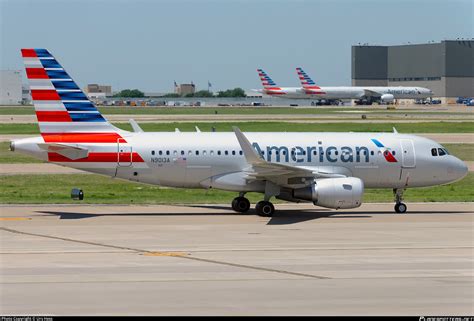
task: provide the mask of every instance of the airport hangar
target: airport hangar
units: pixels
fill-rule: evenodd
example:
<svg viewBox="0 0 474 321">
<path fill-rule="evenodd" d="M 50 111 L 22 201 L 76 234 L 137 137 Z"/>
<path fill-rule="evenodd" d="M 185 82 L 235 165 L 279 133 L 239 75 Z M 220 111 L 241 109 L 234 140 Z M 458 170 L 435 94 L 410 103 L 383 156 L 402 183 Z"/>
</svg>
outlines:
<svg viewBox="0 0 474 321">
<path fill-rule="evenodd" d="M 413 86 L 429 88 L 433 91 L 433 98 L 441 99 L 442 103 L 455 103 L 456 97 L 474 97 L 474 40 L 446 40 L 439 43 L 413 44 L 388 46 L 360 45 L 352 46 L 352 86 Z"/>
</svg>

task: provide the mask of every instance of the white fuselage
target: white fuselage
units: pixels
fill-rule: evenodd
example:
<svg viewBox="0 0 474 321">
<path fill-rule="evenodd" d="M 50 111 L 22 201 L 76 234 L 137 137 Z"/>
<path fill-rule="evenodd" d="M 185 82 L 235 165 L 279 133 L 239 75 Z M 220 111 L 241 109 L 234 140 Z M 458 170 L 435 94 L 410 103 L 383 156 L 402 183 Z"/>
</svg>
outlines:
<svg viewBox="0 0 474 321">
<path fill-rule="evenodd" d="M 462 178 L 468 172 L 465 164 L 452 155 L 432 156 L 431 149 L 443 147 L 431 140 L 416 136 L 391 133 L 258 133 L 244 133 L 256 150 L 267 161 L 312 169 L 321 173 L 336 174 L 358 177 L 363 181 L 366 188 L 400 188 L 430 186 L 448 183 Z M 79 144 L 88 149 L 90 155 L 96 152 L 118 154 L 117 159 L 101 161 L 76 160 L 56 161 L 58 164 L 83 170 L 138 182 L 176 187 L 205 188 L 215 188 L 234 191 L 252 191 L 263 192 L 264 182 L 247 180 L 245 173 L 249 168 L 238 141 L 233 133 L 200 132 L 134 133 L 124 132 L 120 134 L 126 139 L 127 144 Z M 43 160 L 48 160 L 48 153 L 37 146 L 44 142 L 42 137 L 17 140 L 12 143 L 14 150 L 27 153 Z M 291 182 L 283 180 L 279 183 L 285 187 L 294 188 Z"/>
<path fill-rule="evenodd" d="M 355 86 L 338 86 L 336 87 L 320 87 L 319 89 L 315 89 L 299 87 L 280 87 L 281 91 L 274 95 L 276 96 L 284 98 L 294 98 L 333 99 L 360 99 L 366 97 L 380 97 L 383 95 L 393 95 L 394 99 L 424 99 L 432 96 L 432 93 L 429 89 L 420 87 L 393 87 L 373 86 L 369 87 Z M 273 95 L 272 91 L 266 91 L 265 93 L 269 95 Z"/>
</svg>

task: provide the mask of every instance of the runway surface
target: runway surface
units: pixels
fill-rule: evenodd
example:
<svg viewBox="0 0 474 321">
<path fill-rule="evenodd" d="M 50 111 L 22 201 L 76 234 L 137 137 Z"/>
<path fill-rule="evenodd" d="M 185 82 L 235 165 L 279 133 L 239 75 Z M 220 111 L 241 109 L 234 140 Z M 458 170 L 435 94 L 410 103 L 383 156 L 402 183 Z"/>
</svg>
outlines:
<svg viewBox="0 0 474 321">
<path fill-rule="evenodd" d="M 227 205 L 159 206 L 23 205 L 2 205 L 0 222 L 2 299 L 0 303 L 0 314 L 29 314 L 90 315 L 95 314 L 150 315 L 284 315 L 288 314 L 307 315 L 381 314 L 398 315 L 472 315 L 474 311 L 474 203 L 408 203 L 409 214 L 393 214 L 393 204 L 367 204 L 356 210 L 334 211 L 306 205 L 277 205 L 277 214 L 272 218 L 264 218 L 253 215 L 238 215 L 229 210 Z"/>
</svg>

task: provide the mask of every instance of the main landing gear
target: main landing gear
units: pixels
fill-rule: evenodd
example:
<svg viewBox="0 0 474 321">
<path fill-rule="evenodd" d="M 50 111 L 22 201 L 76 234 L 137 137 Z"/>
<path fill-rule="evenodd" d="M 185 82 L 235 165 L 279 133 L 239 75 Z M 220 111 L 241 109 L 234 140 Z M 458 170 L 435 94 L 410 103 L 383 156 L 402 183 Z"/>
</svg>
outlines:
<svg viewBox="0 0 474 321">
<path fill-rule="evenodd" d="M 272 203 L 268 201 L 261 201 L 256 204 L 256 211 L 259 216 L 270 217 L 272 216 L 275 210 L 275 209 Z"/>
<path fill-rule="evenodd" d="M 394 189 L 393 191 L 395 199 L 395 203 L 396 203 L 394 208 L 396 213 L 406 213 L 407 209 L 407 208 L 406 204 L 402 203 L 403 198 L 403 194 L 404 190 L 402 189 Z"/>
<path fill-rule="evenodd" d="M 237 197 L 232 201 L 231 205 L 233 210 L 240 213 L 245 213 L 249 211 L 250 207 L 250 203 L 248 199 L 244 197 L 244 193 L 240 193 L 239 197 Z M 275 209 L 272 203 L 264 200 L 257 203 L 255 208 L 258 215 L 265 217 L 271 217 L 275 211 Z"/>
<path fill-rule="evenodd" d="M 231 205 L 233 210 L 240 213 L 244 213 L 247 212 L 250 208 L 250 204 L 249 200 L 242 195 L 238 197 L 237 197 L 232 201 Z"/>
</svg>

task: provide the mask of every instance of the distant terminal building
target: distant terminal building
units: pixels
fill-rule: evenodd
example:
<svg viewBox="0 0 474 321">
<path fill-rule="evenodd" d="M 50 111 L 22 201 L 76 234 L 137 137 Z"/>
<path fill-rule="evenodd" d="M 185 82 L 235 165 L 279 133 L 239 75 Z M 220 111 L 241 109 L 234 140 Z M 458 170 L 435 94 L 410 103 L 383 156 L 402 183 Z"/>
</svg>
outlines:
<svg viewBox="0 0 474 321">
<path fill-rule="evenodd" d="M 29 85 L 23 84 L 22 87 L 22 104 L 30 104 L 32 103 L 31 94 L 30 90 Z"/>
<path fill-rule="evenodd" d="M 357 86 L 415 86 L 428 88 L 432 90 L 435 98 L 440 98 L 444 102 L 453 102 L 456 97 L 474 97 L 474 40 L 448 40 L 437 43 L 415 44 L 388 46 L 380 46 L 362 45 L 352 46 L 352 85 Z"/>
<path fill-rule="evenodd" d="M 17 70 L 0 70 L 0 105 L 22 105 L 22 78 L 21 71 Z"/>
<path fill-rule="evenodd" d="M 103 98 L 107 97 L 112 96 L 112 87 L 108 85 L 90 84 L 88 84 L 85 89 L 85 92 L 89 98 Z"/>
<path fill-rule="evenodd" d="M 195 84 L 192 83 L 188 84 L 181 84 L 177 85 L 175 82 L 175 93 L 179 94 L 180 95 L 194 94 L 195 92 Z"/>
</svg>

